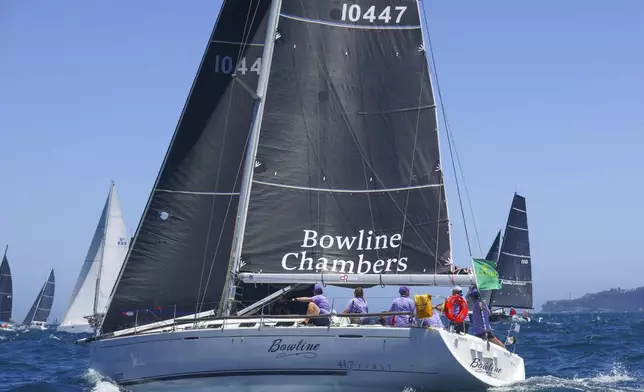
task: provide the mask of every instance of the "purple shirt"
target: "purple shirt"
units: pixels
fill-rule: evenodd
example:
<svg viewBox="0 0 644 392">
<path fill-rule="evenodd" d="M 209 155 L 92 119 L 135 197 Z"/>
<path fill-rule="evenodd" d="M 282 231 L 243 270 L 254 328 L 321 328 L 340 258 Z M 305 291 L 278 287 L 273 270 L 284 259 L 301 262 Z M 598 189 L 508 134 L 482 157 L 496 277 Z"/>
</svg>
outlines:
<svg viewBox="0 0 644 392">
<path fill-rule="evenodd" d="M 414 301 L 408 297 L 398 297 L 393 301 L 391 306 L 389 310 L 391 312 L 405 312 L 414 313 L 416 309 Z M 411 326 L 412 321 L 408 315 L 397 315 L 393 317 L 393 326 L 398 327 L 407 327 Z M 392 325 L 391 321 L 389 324 Z M 392 318 L 387 318 L 390 320 Z"/>
<path fill-rule="evenodd" d="M 479 300 L 475 300 L 472 312 L 472 317 L 470 327 L 468 332 L 474 335 L 481 334 L 492 330 L 491 326 L 489 322 L 489 309 L 487 305 L 483 302 Z"/>
<path fill-rule="evenodd" d="M 362 298 L 356 298 L 358 297 L 351 299 L 350 299 L 345 309 L 345 312 L 350 313 L 369 313 L 368 310 L 368 306 L 366 301 Z"/>
<path fill-rule="evenodd" d="M 312 302 L 318 306 L 320 310 L 320 314 L 330 314 L 330 307 L 327 299 L 324 295 L 320 294 L 313 297 L 312 298 Z"/>
<path fill-rule="evenodd" d="M 424 318 L 422 323 L 422 327 L 428 327 L 444 329 L 444 326 L 441 319 L 438 311 L 434 310 L 432 316 L 427 318 Z"/>
</svg>

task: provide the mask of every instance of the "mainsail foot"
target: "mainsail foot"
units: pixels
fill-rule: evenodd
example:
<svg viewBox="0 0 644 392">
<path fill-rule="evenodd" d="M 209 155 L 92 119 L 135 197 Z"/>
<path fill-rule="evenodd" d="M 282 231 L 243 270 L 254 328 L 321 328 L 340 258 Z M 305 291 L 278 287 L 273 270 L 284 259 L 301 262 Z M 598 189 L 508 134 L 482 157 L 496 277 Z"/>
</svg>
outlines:
<svg viewBox="0 0 644 392">
<path fill-rule="evenodd" d="M 296 327 L 298 319 L 270 318 L 248 318 L 211 321 L 199 324 L 200 330 L 191 325 L 146 332 L 140 335 L 96 340 L 91 345 L 90 367 L 116 382 L 129 391 L 155 391 L 180 390 L 185 392 L 238 390 L 263 391 L 279 387 L 280 391 L 317 391 L 338 390 L 393 391 L 408 388 L 452 391 L 504 386 L 525 379 L 524 361 L 520 356 L 470 335 L 462 335 L 443 330 L 373 326 L 319 327 Z"/>
</svg>

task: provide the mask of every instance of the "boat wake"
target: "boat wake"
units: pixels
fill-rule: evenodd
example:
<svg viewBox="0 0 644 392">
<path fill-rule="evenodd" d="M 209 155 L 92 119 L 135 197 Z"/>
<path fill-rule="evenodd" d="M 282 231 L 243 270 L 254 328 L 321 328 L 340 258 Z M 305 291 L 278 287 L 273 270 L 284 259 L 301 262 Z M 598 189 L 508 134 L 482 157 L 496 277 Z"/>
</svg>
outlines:
<svg viewBox="0 0 644 392">
<path fill-rule="evenodd" d="M 87 383 L 92 387 L 91 392 L 117 392 L 121 391 L 118 386 L 114 384 L 109 381 L 98 372 L 93 369 L 88 369 L 84 377 Z"/>
<path fill-rule="evenodd" d="M 557 392 L 572 391 L 605 392 L 619 392 L 642 391 L 637 386 L 637 378 L 629 374 L 621 364 L 614 364 L 610 372 L 606 373 L 599 373 L 595 376 L 591 377 L 583 378 L 574 377 L 570 379 L 548 376 L 531 377 L 522 382 L 509 386 L 489 389 L 490 392 L 516 392 L 559 391 Z"/>
</svg>

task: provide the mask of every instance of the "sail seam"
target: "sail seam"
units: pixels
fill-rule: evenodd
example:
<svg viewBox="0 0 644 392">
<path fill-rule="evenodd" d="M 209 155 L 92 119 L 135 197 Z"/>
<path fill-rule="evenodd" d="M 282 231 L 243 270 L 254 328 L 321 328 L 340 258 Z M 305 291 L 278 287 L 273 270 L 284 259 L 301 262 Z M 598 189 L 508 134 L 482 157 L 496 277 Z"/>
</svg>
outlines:
<svg viewBox="0 0 644 392">
<path fill-rule="evenodd" d="M 265 45 L 262 43 L 247 43 L 231 41 L 215 40 L 211 40 L 212 43 L 228 44 L 233 45 L 253 46 L 256 46 L 261 47 Z"/>
<path fill-rule="evenodd" d="M 421 29 L 420 25 L 414 26 L 384 26 L 380 25 L 378 26 L 356 25 L 334 22 L 325 21 L 296 16 L 282 13 L 280 13 L 280 16 L 285 18 L 308 23 L 318 24 L 330 26 L 335 27 L 340 27 L 352 29 L 382 30 L 406 30 Z"/>
<path fill-rule="evenodd" d="M 202 195 L 225 196 L 235 196 L 241 194 L 238 192 L 208 192 L 186 191 L 172 190 L 162 189 L 156 189 L 155 192 L 174 193 L 179 194 Z"/>
<path fill-rule="evenodd" d="M 319 188 L 309 187 L 290 185 L 271 183 L 262 181 L 253 180 L 253 183 L 264 185 L 277 187 L 284 188 L 301 190 L 310 191 L 325 192 L 334 193 L 376 193 L 395 192 L 400 191 L 421 189 L 430 188 L 442 187 L 442 184 L 432 184 L 415 186 L 411 187 L 389 188 L 374 190 L 346 189 L 337 189 Z"/>
<path fill-rule="evenodd" d="M 518 230 L 527 231 L 529 230 L 526 228 L 519 227 L 508 224 L 507 226 L 510 228 Z"/>
<path fill-rule="evenodd" d="M 423 110 L 428 109 L 435 109 L 437 105 L 433 104 L 431 105 L 423 105 L 415 107 L 388 110 L 376 112 L 357 112 L 357 115 L 367 115 L 374 114 L 381 115 L 397 113 L 402 113 L 406 112 Z"/>
<path fill-rule="evenodd" d="M 520 212 L 526 213 L 526 211 L 515 207 L 512 207 L 512 209 Z"/>
<path fill-rule="evenodd" d="M 503 254 L 516 257 L 529 258 L 531 257 L 528 255 L 522 255 L 514 254 L 506 252 L 500 252 Z"/>
</svg>

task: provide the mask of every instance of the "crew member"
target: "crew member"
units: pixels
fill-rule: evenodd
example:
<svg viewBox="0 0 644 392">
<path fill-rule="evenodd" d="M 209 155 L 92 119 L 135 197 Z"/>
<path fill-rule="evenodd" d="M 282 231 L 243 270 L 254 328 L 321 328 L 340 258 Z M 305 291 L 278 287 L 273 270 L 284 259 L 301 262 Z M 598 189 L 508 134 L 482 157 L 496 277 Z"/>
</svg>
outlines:
<svg viewBox="0 0 644 392">
<path fill-rule="evenodd" d="M 490 312 L 486 303 L 480 298 L 480 294 L 478 290 L 473 290 L 468 293 L 468 299 L 470 296 L 473 300 L 473 305 L 471 323 L 469 330 L 470 333 L 482 339 L 487 340 L 501 347 L 505 347 L 503 343 L 493 334 L 489 319 Z"/>
<path fill-rule="evenodd" d="M 309 302 L 307 309 L 307 315 L 330 315 L 330 308 L 328 300 L 323 293 L 323 288 L 319 285 L 314 285 L 314 297 L 302 297 L 294 298 L 293 301 L 304 302 Z M 306 318 L 301 324 L 307 325 L 310 321 L 313 325 L 320 326 L 326 326 L 330 325 L 330 319 L 327 317 L 323 318 L 314 318 L 310 319 Z"/>
<path fill-rule="evenodd" d="M 404 315 L 399 315 L 391 316 L 391 320 L 390 325 L 397 327 L 410 327 L 413 323 L 413 315 L 416 310 L 415 302 L 409 297 L 410 291 L 408 287 L 402 286 L 399 290 L 400 297 L 396 298 L 392 303 L 390 307 L 389 312 L 409 312 L 412 316 Z"/>
<path fill-rule="evenodd" d="M 467 303 L 462 294 L 462 288 L 459 286 L 455 286 L 452 290 L 452 295 L 445 300 L 444 310 L 450 326 L 453 326 L 455 332 L 460 333 L 465 333 L 465 327 L 464 322 L 467 317 L 468 310 Z"/>
</svg>

